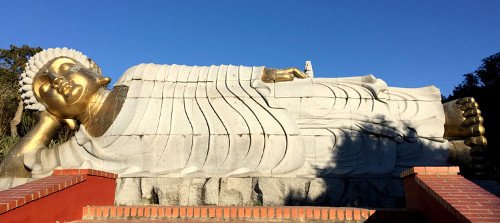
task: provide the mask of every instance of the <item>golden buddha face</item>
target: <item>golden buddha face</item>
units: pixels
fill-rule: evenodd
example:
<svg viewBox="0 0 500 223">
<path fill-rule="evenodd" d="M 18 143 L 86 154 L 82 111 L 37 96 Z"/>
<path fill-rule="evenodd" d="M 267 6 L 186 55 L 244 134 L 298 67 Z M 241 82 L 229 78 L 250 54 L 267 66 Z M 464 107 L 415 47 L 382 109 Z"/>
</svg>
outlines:
<svg viewBox="0 0 500 223">
<path fill-rule="evenodd" d="M 55 60 L 47 65 L 46 69 L 35 76 L 33 80 L 33 88 L 35 96 L 39 102 L 45 106 L 48 112 L 60 118 L 67 119 L 75 119 L 85 112 L 89 105 L 93 100 L 98 90 L 110 82 L 110 78 L 104 78 L 97 73 L 85 67 L 76 61 L 70 58 L 63 57 Z"/>
</svg>

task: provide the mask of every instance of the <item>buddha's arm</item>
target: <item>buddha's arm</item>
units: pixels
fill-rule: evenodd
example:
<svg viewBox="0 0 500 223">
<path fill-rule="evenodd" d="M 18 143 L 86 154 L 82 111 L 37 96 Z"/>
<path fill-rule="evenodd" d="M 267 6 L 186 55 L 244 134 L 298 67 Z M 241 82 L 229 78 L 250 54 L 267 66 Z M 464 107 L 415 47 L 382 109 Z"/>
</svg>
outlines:
<svg viewBox="0 0 500 223">
<path fill-rule="evenodd" d="M 35 164 L 35 155 L 39 149 L 46 147 L 50 142 L 53 136 L 61 126 L 61 123 L 52 115 L 46 111 L 45 111 L 40 114 L 40 118 L 36 125 L 10 150 L 0 166 L 0 177 L 30 177 L 30 173 L 26 168 L 26 167 L 31 169 Z M 25 159 L 25 156 L 29 156 L 28 159 Z"/>
</svg>

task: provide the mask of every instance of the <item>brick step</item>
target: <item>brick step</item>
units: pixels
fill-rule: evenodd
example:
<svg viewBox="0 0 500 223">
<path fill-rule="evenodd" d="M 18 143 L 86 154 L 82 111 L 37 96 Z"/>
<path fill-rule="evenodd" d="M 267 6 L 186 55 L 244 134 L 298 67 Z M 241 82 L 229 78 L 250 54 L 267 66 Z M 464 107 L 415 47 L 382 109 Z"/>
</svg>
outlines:
<svg viewBox="0 0 500 223">
<path fill-rule="evenodd" d="M 119 223 L 123 222 L 130 223 L 141 223 L 145 222 L 160 223 L 192 223 L 211 222 L 220 222 L 216 220 L 159 220 L 155 219 L 151 220 L 143 219 L 138 219 L 134 220 L 130 219 L 109 219 L 107 220 L 80 220 L 68 222 L 66 223 Z M 234 222 L 246 222 L 241 220 L 240 220 L 238 221 L 223 221 L 227 223 Z M 272 221 L 270 222 L 274 222 L 276 221 Z"/>
<path fill-rule="evenodd" d="M 388 222 L 421 222 L 420 213 L 404 209 L 370 209 L 343 207 L 314 207 L 310 206 L 254 207 L 195 206 L 191 207 L 185 206 L 92 206 L 83 208 L 83 220 L 75 222 L 116 222 L 126 220 L 133 222 L 139 221 L 158 220 L 169 222 L 173 220 L 179 220 L 188 222 L 205 221 L 203 222 L 237 221 L 241 222 L 250 221 L 288 222 L 291 221 L 309 221 L 319 222 L 323 221 L 362 222 Z"/>
<path fill-rule="evenodd" d="M 404 185 L 404 189 L 406 196 L 406 207 L 421 212 L 425 219 L 434 222 L 500 222 L 500 198 L 483 189 L 479 186 L 460 175 L 458 175 L 459 167 L 414 167 L 401 174 L 403 178 Z"/>
</svg>

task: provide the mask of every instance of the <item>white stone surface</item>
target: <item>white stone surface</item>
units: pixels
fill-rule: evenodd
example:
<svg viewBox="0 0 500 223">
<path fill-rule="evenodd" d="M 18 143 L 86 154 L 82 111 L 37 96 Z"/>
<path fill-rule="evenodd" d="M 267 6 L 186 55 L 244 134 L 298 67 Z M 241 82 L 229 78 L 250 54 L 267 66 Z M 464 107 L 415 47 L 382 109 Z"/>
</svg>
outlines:
<svg viewBox="0 0 500 223">
<path fill-rule="evenodd" d="M 367 174 L 397 174 L 402 169 L 412 165 L 444 165 L 447 158 L 448 142 L 442 138 L 444 130 L 444 116 L 439 90 L 432 86 L 413 89 L 391 88 L 383 81 L 371 75 L 357 77 L 300 79 L 288 82 L 265 83 L 260 80 L 264 68 L 226 65 L 216 66 L 194 66 L 142 64 L 128 69 L 114 86 L 128 86 L 125 103 L 113 124 L 103 136 L 95 138 L 90 136 L 83 125 L 71 140 L 52 151 L 42 151 L 38 158 L 43 169 L 33 174 L 45 175 L 58 166 L 62 168 L 74 168 L 87 167 L 117 173 L 121 176 L 153 177 L 258 177 L 325 176 Z M 165 203 L 182 201 L 165 195 L 168 189 L 162 189 Z M 191 202 L 188 195 L 184 202 Z M 306 71 L 312 71 L 311 67 L 306 67 Z"/>
<path fill-rule="evenodd" d="M 219 203 L 219 197 L 220 179 L 218 178 L 208 178 L 204 186 L 203 195 L 204 201 L 203 199 L 203 204 L 206 205 L 218 205 Z"/>
<path fill-rule="evenodd" d="M 219 192 L 219 205 L 224 206 L 251 206 L 255 204 L 252 198 L 253 189 L 252 184 L 252 178 L 226 178 L 221 180 L 221 188 Z"/>
<path fill-rule="evenodd" d="M 205 205 L 222 205 L 226 206 L 239 205 L 251 206 L 274 205 L 320 205 L 343 206 L 399 207 L 404 206 L 404 198 L 401 180 L 394 180 L 394 178 L 372 177 L 365 175 L 359 175 L 353 178 L 304 178 L 300 177 L 288 178 L 271 178 L 267 177 L 259 178 L 183 178 L 119 178 L 116 190 L 115 204 L 130 205 L 148 205 L 155 204 L 188 206 Z"/>
<path fill-rule="evenodd" d="M 191 179 L 171 178 L 142 178 L 144 179 L 136 178 L 131 178 L 142 180 L 141 183 L 143 185 L 150 185 L 148 187 L 153 189 L 158 198 L 158 203 L 162 205 L 173 205 L 171 206 L 180 205 L 185 206 L 190 205 L 189 199 L 190 197 L 190 189 Z"/>
<path fill-rule="evenodd" d="M 117 184 L 115 192 L 115 204 L 118 205 L 126 205 L 143 204 L 141 189 L 141 182 L 140 184 L 141 179 L 137 178 L 123 178 L 121 179 L 117 179 Z"/>
<path fill-rule="evenodd" d="M 313 69 L 311 61 L 306 61 L 305 64 L 304 73 L 310 77 L 311 78 L 315 77 L 314 76 Z"/>
<path fill-rule="evenodd" d="M 188 205 L 193 206 L 204 205 L 203 198 L 202 200 L 204 193 L 204 186 L 207 180 L 208 179 L 200 178 L 192 178 L 191 181 L 189 189 L 189 194 Z"/>
<path fill-rule="evenodd" d="M 263 205 L 268 206 L 298 205 L 302 203 L 306 200 L 308 187 L 307 183 L 311 180 L 310 179 L 304 178 L 259 178 L 258 185 L 261 192 L 262 190 Z"/>
<path fill-rule="evenodd" d="M 320 178 L 316 178 L 312 180 L 311 179 L 310 184 L 308 189 L 307 200 L 307 204 L 312 205 L 324 204 L 328 193 L 327 192 L 328 186 L 325 179 Z"/>
</svg>

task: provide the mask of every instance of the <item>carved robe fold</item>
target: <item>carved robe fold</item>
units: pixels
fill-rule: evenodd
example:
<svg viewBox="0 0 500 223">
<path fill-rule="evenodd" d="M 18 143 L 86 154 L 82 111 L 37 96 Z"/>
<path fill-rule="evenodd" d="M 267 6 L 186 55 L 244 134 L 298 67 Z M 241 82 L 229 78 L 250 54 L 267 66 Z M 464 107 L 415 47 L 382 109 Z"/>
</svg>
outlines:
<svg viewBox="0 0 500 223">
<path fill-rule="evenodd" d="M 383 81 L 372 76 L 345 78 L 319 78 L 297 79 L 291 82 L 265 83 L 260 80 L 264 67 L 225 66 L 191 66 L 143 64 L 128 69 L 115 85 L 127 90 L 121 94 L 125 101 L 111 127 L 101 137 L 91 137 L 85 130 L 84 126 L 67 142 L 54 149 L 41 150 L 42 169 L 33 171 L 34 175 L 46 173 L 57 167 L 68 168 L 91 168 L 118 173 L 122 176 L 155 176 L 170 177 L 193 176 L 199 177 L 226 176 L 317 176 L 369 174 L 397 174 L 411 165 L 445 165 L 448 154 L 448 142 L 443 139 L 444 125 L 444 115 L 439 92 L 435 87 L 413 89 L 389 88 Z"/>
<path fill-rule="evenodd" d="M 114 123 L 101 137 L 93 138 L 87 134 L 84 127 L 68 142 L 61 146 L 55 151 L 44 151 L 47 157 L 57 151 L 61 167 L 95 168 L 124 174 L 174 176 L 199 173 L 205 175 L 237 175 L 242 174 L 265 175 L 278 175 L 300 168 L 304 163 L 304 146 L 298 127 L 291 114 L 283 108 L 270 106 L 270 90 L 259 81 L 264 67 L 225 66 L 189 66 L 143 64 L 130 68 L 114 86 L 127 86 L 126 100 Z"/>
</svg>

